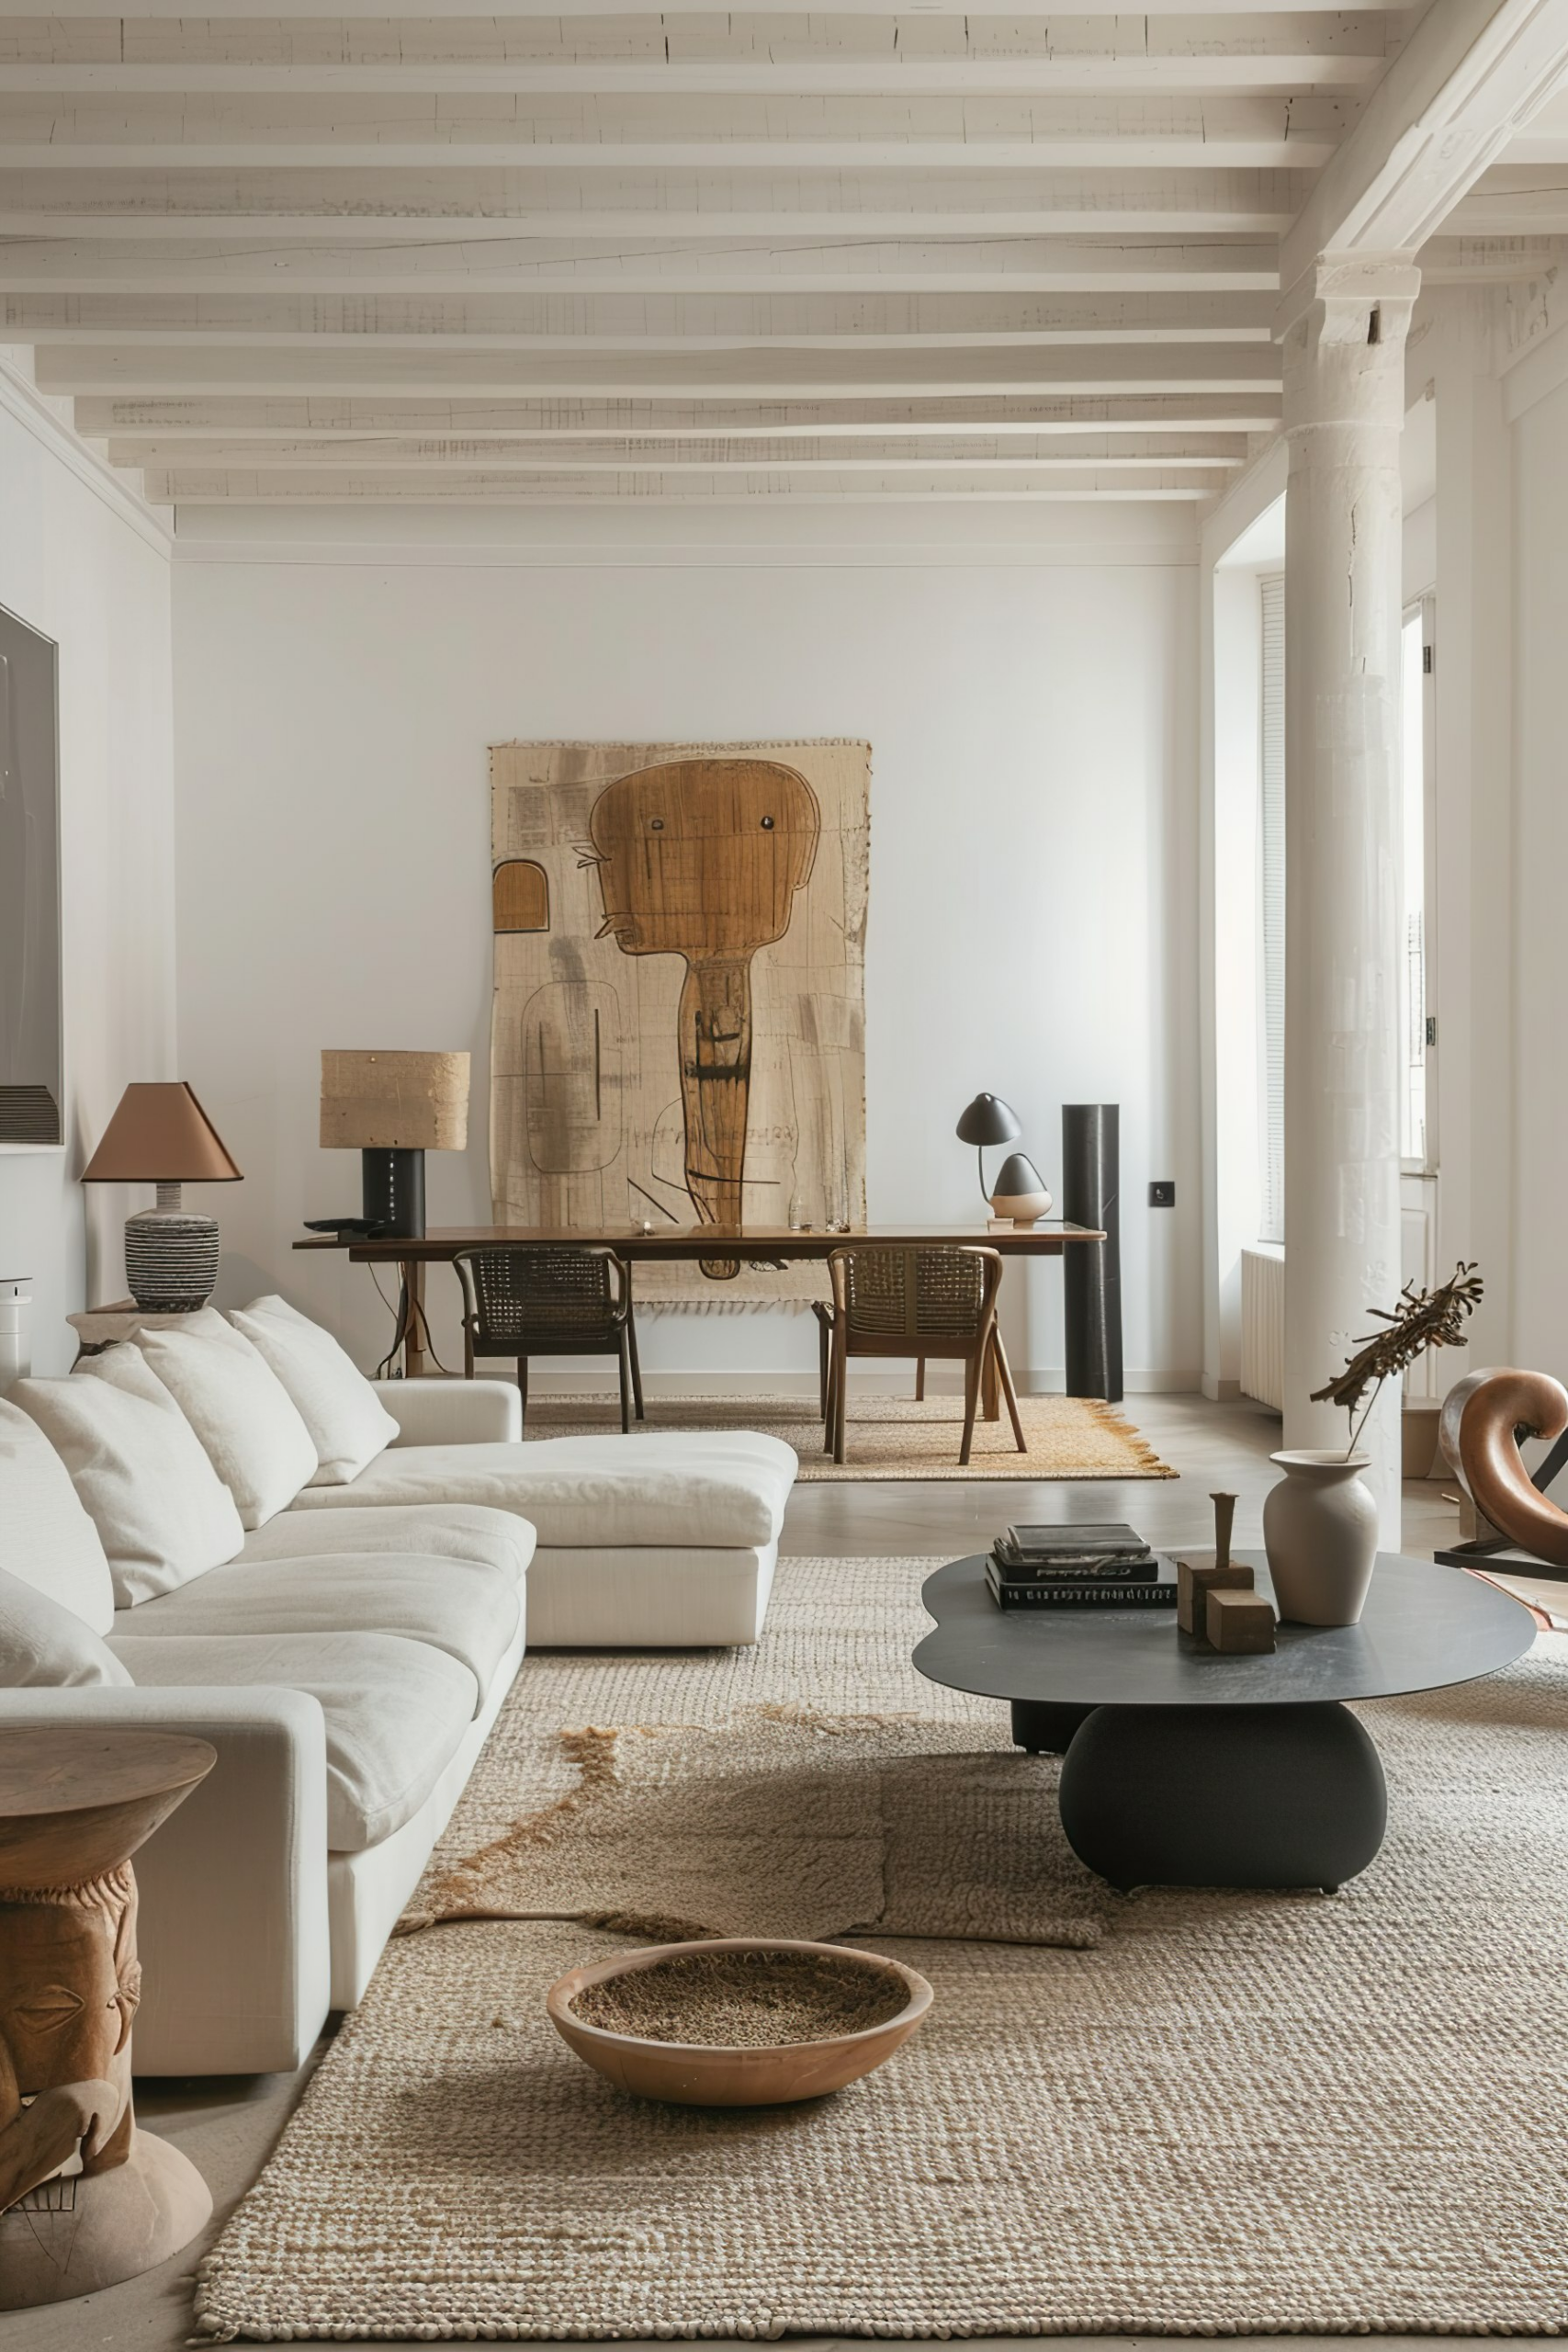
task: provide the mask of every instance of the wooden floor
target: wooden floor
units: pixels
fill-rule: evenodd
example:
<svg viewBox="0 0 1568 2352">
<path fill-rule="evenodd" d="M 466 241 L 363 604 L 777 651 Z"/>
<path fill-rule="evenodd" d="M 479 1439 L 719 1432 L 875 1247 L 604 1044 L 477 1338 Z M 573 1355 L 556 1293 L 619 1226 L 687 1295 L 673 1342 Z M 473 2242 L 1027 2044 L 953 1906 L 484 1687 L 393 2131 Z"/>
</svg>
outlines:
<svg viewBox="0 0 1568 2352">
<path fill-rule="evenodd" d="M 790 1555 L 955 1555 L 979 1548 L 998 1527 L 1016 1519 L 1069 1521 L 1124 1517 L 1157 1544 L 1198 1541 L 1212 1523 L 1209 1492 L 1217 1488 L 1237 1494 L 1236 1541 L 1258 1543 L 1262 1498 L 1276 1476 L 1267 1456 L 1280 1442 L 1278 1419 L 1249 1404 L 1213 1405 L 1183 1396 L 1129 1399 L 1129 1414 L 1179 1475 L 1172 1481 L 991 1487 L 962 1483 L 831 1485 L 797 1487 L 788 1508 L 783 1547 Z M 144 2121 L 177 2142 L 203 2170 L 221 2218 L 255 2176 L 304 2085 L 308 2070 L 295 2076 L 139 2085 L 139 2110 Z M 195 2248 L 148 2277 L 85 2301 L 0 2318 L 0 2352 L 175 2352 L 188 2339 Z M 1438 1482 L 1406 1487 L 1403 1549 L 1423 1557 L 1457 1535 L 1457 1514 Z M 1540 1593 L 1568 1614 L 1568 1585 L 1540 1587 Z M 1115 2346 L 1122 2339 L 1096 2338 L 1097 2346 Z"/>
</svg>

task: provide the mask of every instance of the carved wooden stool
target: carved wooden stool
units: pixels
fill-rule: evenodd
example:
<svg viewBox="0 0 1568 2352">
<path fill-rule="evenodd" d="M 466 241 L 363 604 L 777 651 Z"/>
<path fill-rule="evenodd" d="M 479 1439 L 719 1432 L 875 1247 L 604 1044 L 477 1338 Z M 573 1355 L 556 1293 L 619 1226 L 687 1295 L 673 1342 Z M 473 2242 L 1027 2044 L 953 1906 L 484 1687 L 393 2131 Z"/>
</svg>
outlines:
<svg viewBox="0 0 1568 2352">
<path fill-rule="evenodd" d="M 136 2128 L 131 2103 L 131 2028 L 141 1986 L 135 1934 L 137 1891 L 129 1859 L 212 1768 L 217 1751 L 201 1739 L 136 1729 L 34 1728 L 0 1731 L 0 2311 L 77 2297 L 152 2267 L 189 2242 L 209 2216 L 212 2199 L 197 2171 L 175 2147 Z"/>
</svg>

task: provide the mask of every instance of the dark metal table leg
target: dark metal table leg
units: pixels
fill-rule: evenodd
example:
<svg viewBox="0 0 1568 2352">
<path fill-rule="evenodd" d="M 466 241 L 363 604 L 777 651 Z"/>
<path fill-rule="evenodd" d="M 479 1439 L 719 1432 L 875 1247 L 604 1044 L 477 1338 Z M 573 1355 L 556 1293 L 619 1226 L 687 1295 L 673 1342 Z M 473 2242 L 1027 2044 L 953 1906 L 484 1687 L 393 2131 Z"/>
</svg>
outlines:
<svg viewBox="0 0 1568 2352">
<path fill-rule="evenodd" d="M 1151 1884 L 1335 1888 L 1368 1866 L 1380 1849 L 1387 1824 L 1386 1785 L 1377 1749 L 1359 1720 L 1340 1704 L 1330 1702 L 1300 1705 L 1102 1707 L 1092 1712 L 1073 1738 L 1062 1770 L 1059 1802 L 1063 1828 L 1080 1860 L 1122 1890 Z"/>
<path fill-rule="evenodd" d="M 1032 1753 L 1065 1754 L 1078 1728 L 1095 1709 L 1077 1704 L 1015 1700 L 1010 1702 L 1012 1737 L 1015 1744 Z"/>
</svg>

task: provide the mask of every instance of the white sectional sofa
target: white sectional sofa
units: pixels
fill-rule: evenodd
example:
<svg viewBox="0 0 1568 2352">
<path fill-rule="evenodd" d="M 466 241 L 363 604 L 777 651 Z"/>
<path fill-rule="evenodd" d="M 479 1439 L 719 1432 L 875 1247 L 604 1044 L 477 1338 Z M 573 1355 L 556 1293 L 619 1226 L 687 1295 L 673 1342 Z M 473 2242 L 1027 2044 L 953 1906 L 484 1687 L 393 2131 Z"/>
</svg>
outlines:
<svg viewBox="0 0 1568 2352">
<path fill-rule="evenodd" d="M 759 1638 L 795 1457 L 762 1435 L 662 1433 L 522 1442 L 516 1390 L 497 1382 L 366 1383 L 325 1335 L 266 1300 L 228 1326 L 203 1313 L 172 1351 L 158 1333 L 86 1362 L 70 1380 L 19 1382 L 0 1405 L 0 1729 L 22 1724 L 137 1724 L 197 1732 L 219 1749 L 215 1771 L 138 1858 L 146 1995 L 137 2026 L 137 2066 L 147 2074 L 249 2073 L 298 2064 L 330 2011 L 356 2003 L 523 1664 L 525 1637 L 539 1646 L 719 1645 Z M 266 1362 L 245 1333 L 262 1329 Z"/>
</svg>

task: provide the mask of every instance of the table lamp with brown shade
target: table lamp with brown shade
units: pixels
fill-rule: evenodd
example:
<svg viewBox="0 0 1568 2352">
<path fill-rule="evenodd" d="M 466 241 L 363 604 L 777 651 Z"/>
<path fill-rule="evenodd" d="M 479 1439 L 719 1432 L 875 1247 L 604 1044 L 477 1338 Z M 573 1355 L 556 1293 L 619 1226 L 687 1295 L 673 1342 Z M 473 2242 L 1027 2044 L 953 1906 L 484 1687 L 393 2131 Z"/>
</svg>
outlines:
<svg viewBox="0 0 1568 2352">
<path fill-rule="evenodd" d="M 125 1227 L 125 1262 L 129 1287 L 137 1305 L 148 1313 L 192 1312 L 206 1305 L 216 1283 L 220 1258 L 220 1230 L 216 1219 L 186 1211 L 180 1201 L 182 1183 L 241 1182 L 242 1174 L 187 1083 L 175 1081 L 130 1083 L 81 1178 L 84 1182 L 153 1182 L 157 1190 L 156 1206 L 131 1216 Z"/>
<path fill-rule="evenodd" d="M 464 1150 L 467 1143 L 470 1056 L 465 1051 L 332 1050 L 322 1050 L 320 1139 L 322 1148 L 358 1148 L 362 1155 L 363 1220 L 368 1227 L 398 1237 L 421 1238 L 425 1232 L 423 1155 L 426 1149 Z"/>
</svg>

